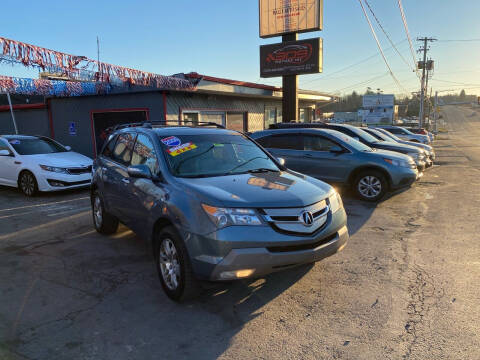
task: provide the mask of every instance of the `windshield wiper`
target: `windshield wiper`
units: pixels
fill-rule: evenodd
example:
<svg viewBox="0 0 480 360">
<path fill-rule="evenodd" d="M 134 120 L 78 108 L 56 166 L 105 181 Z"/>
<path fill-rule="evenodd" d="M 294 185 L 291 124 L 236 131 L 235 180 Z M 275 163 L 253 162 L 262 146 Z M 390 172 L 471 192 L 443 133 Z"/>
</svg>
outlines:
<svg viewBox="0 0 480 360">
<path fill-rule="evenodd" d="M 246 165 L 247 164 L 257 159 L 267 159 L 268 161 L 268 157 L 256 156 L 258 157 L 254 157 L 243 163 L 236 166 L 228 171 L 228 173 L 232 173 L 235 170 Z"/>
</svg>

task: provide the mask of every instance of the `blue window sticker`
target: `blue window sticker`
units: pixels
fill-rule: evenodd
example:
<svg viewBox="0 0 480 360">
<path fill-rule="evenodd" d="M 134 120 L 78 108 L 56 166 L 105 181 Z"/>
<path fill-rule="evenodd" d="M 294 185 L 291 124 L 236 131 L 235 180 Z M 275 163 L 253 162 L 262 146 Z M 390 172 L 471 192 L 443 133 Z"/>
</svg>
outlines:
<svg viewBox="0 0 480 360">
<path fill-rule="evenodd" d="M 9 143 L 12 145 L 20 145 L 20 141 L 16 139 L 12 139 L 14 140 L 10 140 Z"/>
<path fill-rule="evenodd" d="M 181 145 L 181 140 L 178 138 L 174 136 L 171 136 L 163 139 L 161 139 L 162 143 L 166 145 L 171 147 L 173 146 L 177 146 Z"/>
</svg>

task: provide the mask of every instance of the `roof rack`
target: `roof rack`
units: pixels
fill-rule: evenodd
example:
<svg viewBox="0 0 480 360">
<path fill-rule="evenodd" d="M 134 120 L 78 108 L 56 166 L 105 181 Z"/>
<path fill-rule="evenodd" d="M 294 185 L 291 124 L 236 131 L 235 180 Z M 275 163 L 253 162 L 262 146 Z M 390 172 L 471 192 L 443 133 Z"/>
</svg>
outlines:
<svg viewBox="0 0 480 360">
<path fill-rule="evenodd" d="M 326 128 L 327 126 L 323 123 L 277 123 L 275 124 L 271 124 L 269 125 L 269 129 L 280 129 L 299 128 Z"/>
<path fill-rule="evenodd" d="M 187 124 L 179 124 L 177 120 L 149 120 L 145 122 L 130 123 L 124 124 L 120 124 L 113 127 L 113 131 L 126 128 L 133 127 L 153 128 L 154 127 L 170 127 L 168 126 L 177 127 L 203 127 L 212 126 L 221 129 L 226 129 L 223 125 L 212 122 L 196 122 L 194 123 L 190 121 L 183 121 Z M 173 122 L 173 124 L 168 124 Z"/>
</svg>

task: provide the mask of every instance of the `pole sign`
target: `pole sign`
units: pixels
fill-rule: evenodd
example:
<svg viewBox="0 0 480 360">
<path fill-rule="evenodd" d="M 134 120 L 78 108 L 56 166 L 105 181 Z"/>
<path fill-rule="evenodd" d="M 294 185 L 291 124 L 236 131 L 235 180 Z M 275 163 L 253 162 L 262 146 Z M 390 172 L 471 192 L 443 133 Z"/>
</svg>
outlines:
<svg viewBox="0 0 480 360">
<path fill-rule="evenodd" d="M 297 33 L 314 31 L 318 31 L 322 30 L 323 24 L 323 0 L 259 0 L 259 13 L 260 17 L 259 26 L 260 37 L 263 38 L 278 36 L 289 33 Z"/>
<path fill-rule="evenodd" d="M 303 74 L 310 74 L 322 72 L 323 58 L 323 45 L 321 37 L 303 40 L 266 45 L 260 46 L 260 74 L 263 78 Z"/>
</svg>

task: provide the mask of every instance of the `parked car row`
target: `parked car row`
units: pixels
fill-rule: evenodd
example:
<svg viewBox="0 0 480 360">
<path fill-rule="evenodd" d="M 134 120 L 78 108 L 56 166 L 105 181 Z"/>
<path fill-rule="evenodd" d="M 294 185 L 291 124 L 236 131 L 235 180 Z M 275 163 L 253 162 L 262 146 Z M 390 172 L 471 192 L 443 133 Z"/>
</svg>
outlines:
<svg viewBox="0 0 480 360">
<path fill-rule="evenodd" d="M 149 123 L 124 127 L 113 132 L 94 161 L 52 140 L 44 137 L 11 135 L 0 137 L 0 184 L 18 187 L 29 197 L 40 191 L 51 191 L 90 185 L 93 223 L 100 234 L 114 234 L 121 222 L 146 240 L 155 260 L 161 285 L 171 299 L 181 301 L 195 295 L 202 280 L 223 281 L 262 276 L 269 273 L 317 261 L 341 251 L 348 241 L 347 218 L 341 197 L 331 184 L 349 184 L 362 200 L 378 201 L 390 190 L 410 186 L 435 159 L 433 149 L 428 145 L 400 140 L 383 129 L 373 129 L 334 124 L 280 124 L 271 129 L 247 135 L 212 123 L 202 124 L 211 126 L 167 126 L 162 122 L 157 126 Z"/>
<path fill-rule="evenodd" d="M 254 139 L 274 155 L 285 159 L 287 167 L 330 183 L 335 183 L 350 186 L 361 199 L 369 201 L 378 201 L 389 191 L 409 186 L 423 175 L 425 169 L 432 166 L 435 159 L 435 154 L 431 146 L 415 142 L 410 142 L 399 139 L 383 128 L 361 128 L 350 125 L 315 123 L 311 124 L 301 123 L 283 123 L 270 126 L 270 129 L 250 134 Z M 385 133 L 391 134 L 390 138 Z"/>
</svg>

